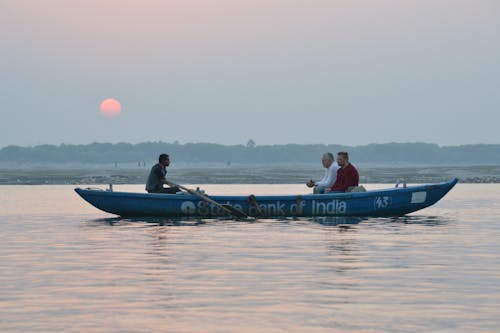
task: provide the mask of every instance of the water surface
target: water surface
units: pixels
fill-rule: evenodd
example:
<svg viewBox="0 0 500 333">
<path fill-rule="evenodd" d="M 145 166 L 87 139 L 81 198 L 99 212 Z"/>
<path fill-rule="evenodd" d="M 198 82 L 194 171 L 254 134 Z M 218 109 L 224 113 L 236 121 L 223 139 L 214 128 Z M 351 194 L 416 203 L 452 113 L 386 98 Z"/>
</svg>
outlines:
<svg viewBox="0 0 500 333">
<path fill-rule="evenodd" d="M 80 199 L 72 190 L 73 186 L 0 186 L 0 332 L 380 332 L 495 332 L 500 330 L 499 310 L 500 306 L 500 184 L 459 184 L 437 205 L 402 218 L 251 220 L 247 221 L 217 220 L 120 219 L 97 210 Z M 303 185 L 203 185 L 209 194 L 304 193 Z M 142 191 L 142 185 L 116 185 L 115 190 Z M 377 183 L 367 188 L 385 187 Z"/>
</svg>

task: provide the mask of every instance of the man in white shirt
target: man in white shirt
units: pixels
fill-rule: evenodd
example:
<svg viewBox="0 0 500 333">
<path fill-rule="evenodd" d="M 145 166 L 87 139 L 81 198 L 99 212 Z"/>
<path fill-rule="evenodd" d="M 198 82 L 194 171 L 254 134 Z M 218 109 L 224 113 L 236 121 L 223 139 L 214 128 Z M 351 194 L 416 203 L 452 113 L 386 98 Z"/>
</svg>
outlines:
<svg viewBox="0 0 500 333">
<path fill-rule="evenodd" d="M 325 193 L 325 189 L 329 188 L 335 183 L 337 175 L 337 171 L 339 167 L 334 161 L 334 157 L 332 153 L 328 152 L 323 154 L 322 159 L 322 163 L 325 169 L 326 167 L 325 174 L 322 179 L 317 181 L 311 180 L 306 183 L 309 188 L 314 187 L 313 192 L 315 194 L 320 194 Z"/>
</svg>

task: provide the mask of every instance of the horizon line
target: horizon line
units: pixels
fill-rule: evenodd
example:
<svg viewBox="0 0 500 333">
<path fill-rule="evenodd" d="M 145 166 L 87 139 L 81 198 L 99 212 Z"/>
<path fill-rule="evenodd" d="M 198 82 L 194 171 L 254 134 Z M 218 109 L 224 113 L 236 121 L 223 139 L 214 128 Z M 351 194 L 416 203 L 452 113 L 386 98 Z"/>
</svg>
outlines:
<svg viewBox="0 0 500 333">
<path fill-rule="evenodd" d="M 136 145 L 156 143 L 182 146 L 190 144 L 206 144 L 230 147 L 241 146 L 245 146 L 248 144 L 227 144 L 212 142 L 186 142 L 182 143 L 177 140 L 170 142 L 160 141 L 146 141 L 134 143 L 122 141 L 114 142 L 96 142 L 98 141 L 87 143 L 61 143 L 57 144 L 49 143 L 45 143 L 30 145 L 22 145 L 10 144 L 0 147 L 0 151 L 8 147 L 33 148 L 44 146 L 53 146 L 57 147 L 66 146 L 86 146 L 96 144 L 109 144 L 113 145 L 124 144 Z M 354 148 L 375 145 L 402 144 L 414 144 L 433 145 L 441 148 L 446 147 L 477 146 L 480 145 L 500 145 L 500 143 L 471 143 L 452 145 L 443 145 L 431 142 L 415 141 L 407 141 L 403 142 L 391 141 L 389 142 L 375 142 L 363 144 L 352 145 L 332 143 L 327 144 L 325 143 L 299 143 L 289 142 L 291 143 L 257 144 L 254 141 L 255 147 L 282 146 L 290 145 L 307 146 L 317 146 L 321 145 L 326 146 L 333 146 L 331 145 L 346 147 L 350 147 Z M 251 138 L 247 141 L 253 140 Z"/>
</svg>

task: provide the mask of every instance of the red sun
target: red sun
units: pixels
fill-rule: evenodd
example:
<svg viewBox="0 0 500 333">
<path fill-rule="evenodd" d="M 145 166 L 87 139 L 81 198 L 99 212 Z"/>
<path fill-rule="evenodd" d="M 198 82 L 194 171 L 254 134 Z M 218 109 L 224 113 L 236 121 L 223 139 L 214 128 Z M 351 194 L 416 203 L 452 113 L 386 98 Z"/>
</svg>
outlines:
<svg viewBox="0 0 500 333">
<path fill-rule="evenodd" d="M 103 115 L 110 118 L 118 116 L 121 112 L 121 106 L 120 102 L 115 99 L 111 98 L 107 99 L 105 99 L 100 105 L 100 110 Z"/>
</svg>

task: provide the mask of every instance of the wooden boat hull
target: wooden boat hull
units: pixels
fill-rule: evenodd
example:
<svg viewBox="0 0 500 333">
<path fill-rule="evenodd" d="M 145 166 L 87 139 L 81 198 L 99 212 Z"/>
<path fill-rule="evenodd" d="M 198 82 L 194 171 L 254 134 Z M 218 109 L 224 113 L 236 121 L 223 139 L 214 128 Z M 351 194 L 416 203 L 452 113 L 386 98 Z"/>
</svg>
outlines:
<svg viewBox="0 0 500 333">
<path fill-rule="evenodd" d="M 326 216 L 399 216 L 420 210 L 436 203 L 454 187 L 459 179 L 454 179 L 448 182 L 433 184 L 412 186 L 404 188 L 393 188 L 353 193 L 335 193 L 321 194 L 266 196 L 210 196 L 210 198 L 221 204 L 229 204 L 253 217 L 303 217 Z M 227 212 L 215 205 L 206 202 L 196 196 L 184 193 L 172 194 L 156 194 L 106 191 L 102 190 L 76 188 L 75 191 L 85 200 L 95 207 L 103 211 L 125 217 L 201 217 L 205 218 L 218 217 L 228 217 Z"/>
</svg>

